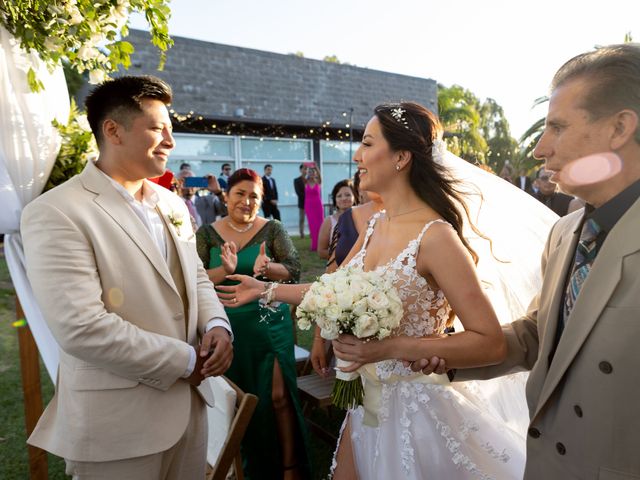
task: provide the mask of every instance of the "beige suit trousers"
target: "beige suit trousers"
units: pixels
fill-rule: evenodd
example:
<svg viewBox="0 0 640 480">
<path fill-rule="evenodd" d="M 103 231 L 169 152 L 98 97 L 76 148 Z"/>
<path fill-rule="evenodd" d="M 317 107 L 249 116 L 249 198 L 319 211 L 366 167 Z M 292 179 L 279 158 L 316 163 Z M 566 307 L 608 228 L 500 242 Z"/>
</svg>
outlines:
<svg viewBox="0 0 640 480">
<path fill-rule="evenodd" d="M 180 440 L 172 447 L 165 451 L 155 454 L 114 461 L 100 462 L 82 462 L 66 460 L 66 473 L 72 476 L 73 480 L 166 480 L 205 479 L 208 430 L 205 405 L 198 393 L 192 387 L 191 392 L 191 413 L 188 425 Z M 149 426 L 149 430 L 153 430 L 153 426 Z"/>
</svg>

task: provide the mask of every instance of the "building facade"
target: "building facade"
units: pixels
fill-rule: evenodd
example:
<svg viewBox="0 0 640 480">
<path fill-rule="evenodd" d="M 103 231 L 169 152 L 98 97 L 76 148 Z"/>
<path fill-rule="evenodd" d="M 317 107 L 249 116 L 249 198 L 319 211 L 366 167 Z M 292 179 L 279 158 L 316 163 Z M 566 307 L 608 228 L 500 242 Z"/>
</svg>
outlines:
<svg viewBox="0 0 640 480">
<path fill-rule="evenodd" d="M 437 86 L 435 80 L 413 77 L 352 66 L 178 37 L 173 37 L 174 45 L 167 53 L 166 63 L 162 71 L 158 71 L 159 53 L 151 43 L 147 32 L 132 29 L 127 39 L 136 47 L 127 75 L 153 74 L 167 81 L 173 88 L 174 100 L 171 106 L 176 142 L 169 164 L 170 170 L 177 172 L 181 163 L 188 162 L 197 175 L 220 174 L 223 163 L 230 163 L 234 169 L 242 167 L 251 168 L 262 174 L 266 164 L 273 165 L 273 178 L 277 181 L 282 219 L 287 227 L 294 230 L 297 223 L 297 198 L 293 189 L 293 179 L 299 175 L 299 165 L 303 162 L 316 161 L 323 177 L 323 197 L 328 204 L 331 190 L 336 182 L 353 175 L 356 167 L 351 160 L 375 106 L 383 102 L 416 101 L 437 112 Z"/>
</svg>

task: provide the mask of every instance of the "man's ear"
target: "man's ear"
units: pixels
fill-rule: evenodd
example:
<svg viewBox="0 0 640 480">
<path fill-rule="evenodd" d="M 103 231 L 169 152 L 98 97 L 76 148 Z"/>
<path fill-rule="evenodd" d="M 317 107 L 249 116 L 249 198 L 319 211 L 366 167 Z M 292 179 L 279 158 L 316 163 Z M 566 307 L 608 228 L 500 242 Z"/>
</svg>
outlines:
<svg viewBox="0 0 640 480">
<path fill-rule="evenodd" d="M 634 110 L 626 109 L 615 114 L 613 120 L 613 133 L 610 140 L 611 150 L 615 151 L 625 146 L 629 142 L 635 141 L 636 129 L 637 131 L 639 120 L 638 115 Z"/>
<path fill-rule="evenodd" d="M 102 131 L 103 137 L 105 141 L 116 145 L 120 145 L 122 140 L 120 134 L 122 126 L 113 119 L 105 119 L 102 125 Z"/>
</svg>

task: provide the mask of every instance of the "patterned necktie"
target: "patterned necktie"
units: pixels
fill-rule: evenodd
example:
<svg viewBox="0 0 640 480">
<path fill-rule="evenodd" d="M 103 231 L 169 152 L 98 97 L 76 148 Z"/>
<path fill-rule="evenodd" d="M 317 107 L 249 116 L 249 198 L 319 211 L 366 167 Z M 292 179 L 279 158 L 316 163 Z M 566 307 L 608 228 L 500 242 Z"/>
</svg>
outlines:
<svg viewBox="0 0 640 480">
<path fill-rule="evenodd" d="M 577 247 L 571 276 L 566 290 L 563 320 L 566 323 L 580 291 L 586 279 L 597 254 L 596 238 L 601 229 L 595 220 L 589 218 L 583 226 Z"/>
</svg>

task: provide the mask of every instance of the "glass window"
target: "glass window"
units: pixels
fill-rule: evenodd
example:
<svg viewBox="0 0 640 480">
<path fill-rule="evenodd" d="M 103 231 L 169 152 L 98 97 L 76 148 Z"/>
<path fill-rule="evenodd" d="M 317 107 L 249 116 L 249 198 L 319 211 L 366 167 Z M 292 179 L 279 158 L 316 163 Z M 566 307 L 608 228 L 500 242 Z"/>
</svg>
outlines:
<svg viewBox="0 0 640 480">
<path fill-rule="evenodd" d="M 235 170 L 235 142 L 234 137 L 228 137 L 200 134 L 195 134 L 175 133 L 174 136 L 176 142 L 176 146 L 170 156 L 167 166 L 168 169 L 175 173 L 179 172 L 181 163 L 189 163 L 193 172 L 197 176 L 204 176 L 210 174 L 219 176 L 221 172 L 221 168 L 224 163 L 230 163 Z"/>
<path fill-rule="evenodd" d="M 311 160 L 312 141 L 308 140 L 298 140 L 286 139 L 280 140 L 264 138 L 246 138 L 241 140 L 241 156 L 243 160 L 280 160 L 307 161 Z"/>
<path fill-rule="evenodd" d="M 347 163 L 351 161 L 355 152 L 360 147 L 360 142 L 355 142 L 351 143 L 347 141 L 321 141 L 320 144 L 321 152 L 321 156 L 323 163 Z"/>
<path fill-rule="evenodd" d="M 195 157 L 207 157 L 207 159 L 220 159 L 231 160 L 235 158 L 234 151 L 234 139 L 229 137 L 221 137 L 209 135 L 195 134 L 184 134 L 176 133 L 174 136 L 176 143 L 175 149 L 173 151 L 173 155 L 184 157 L 194 156 Z"/>
</svg>

